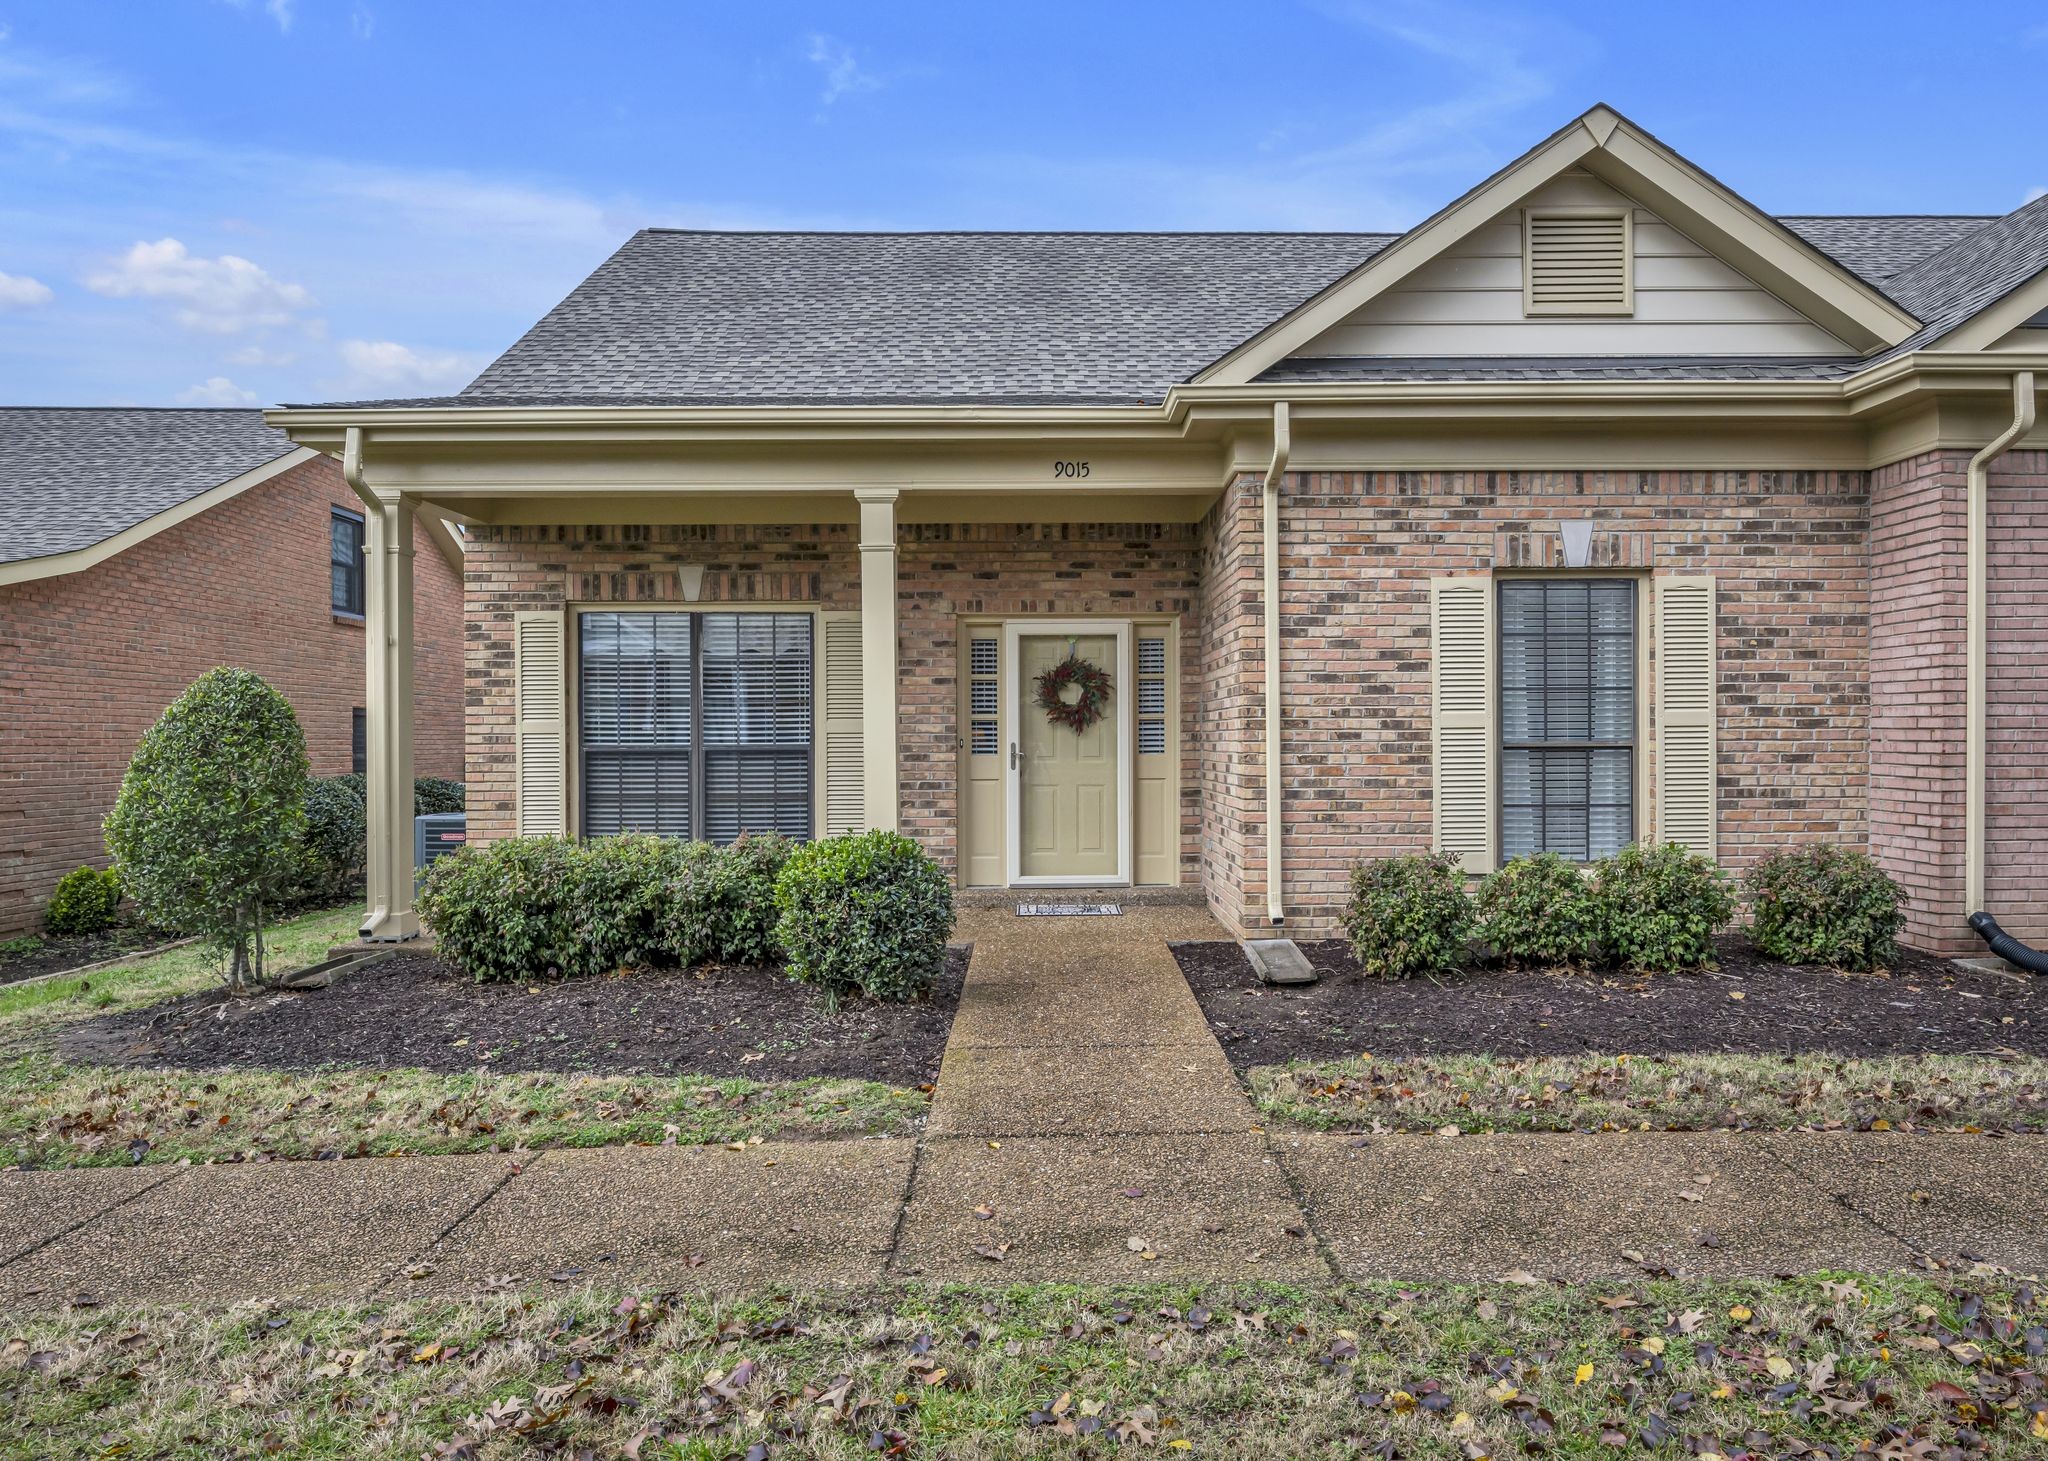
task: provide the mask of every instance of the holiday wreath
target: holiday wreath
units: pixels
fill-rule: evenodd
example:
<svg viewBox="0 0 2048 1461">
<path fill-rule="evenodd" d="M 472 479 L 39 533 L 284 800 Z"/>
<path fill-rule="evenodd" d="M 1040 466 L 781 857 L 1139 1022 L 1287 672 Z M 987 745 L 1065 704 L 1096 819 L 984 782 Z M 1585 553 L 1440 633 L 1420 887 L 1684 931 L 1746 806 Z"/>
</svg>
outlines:
<svg viewBox="0 0 2048 1461">
<path fill-rule="evenodd" d="M 1038 675 L 1035 680 L 1036 702 L 1052 724 L 1064 726 L 1079 734 L 1101 719 L 1110 697 L 1111 679 L 1103 669 L 1071 653 L 1065 660 Z M 1065 695 L 1070 686 L 1079 692 L 1071 703 Z"/>
</svg>

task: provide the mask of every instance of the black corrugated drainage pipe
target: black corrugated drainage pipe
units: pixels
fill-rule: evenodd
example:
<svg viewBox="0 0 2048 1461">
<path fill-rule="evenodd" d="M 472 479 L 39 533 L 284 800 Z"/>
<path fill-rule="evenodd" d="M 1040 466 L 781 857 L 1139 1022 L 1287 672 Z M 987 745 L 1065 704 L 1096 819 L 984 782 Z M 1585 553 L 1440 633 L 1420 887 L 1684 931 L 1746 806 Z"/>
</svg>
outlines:
<svg viewBox="0 0 2048 1461">
<path fill-rule="evenodd" d="M 1968 924 L 1982 938 L 1993 954 L 2020 968 L 2037 975 L 2048 975 L 2048 955 L 2038 951 L 2004 933 L 1990 914 L 1980 911 L 1968 915 Z"/>
</svg>

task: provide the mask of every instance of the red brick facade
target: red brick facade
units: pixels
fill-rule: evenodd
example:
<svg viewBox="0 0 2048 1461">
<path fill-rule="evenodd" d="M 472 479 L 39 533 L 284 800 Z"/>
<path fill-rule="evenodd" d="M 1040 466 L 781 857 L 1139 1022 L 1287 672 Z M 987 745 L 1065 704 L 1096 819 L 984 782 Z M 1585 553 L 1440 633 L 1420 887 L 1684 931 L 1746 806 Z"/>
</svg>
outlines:
<svg viewBox="0 0 2048 1461">
<path fill-rule="evenodd" d="M 1713 575 L 1718 602 L 1718 849 L 1732 874 L 1774 849 L 1821 841 L 1873 849 L 1913 893 L 1913 943 L 1960 953 L 1960 693 L 1949 662 L 1960 665 L 1962 458 L 1944 455 L 1879 471 L 1292 473 L 1282 494 L 1287 929 L 1305 935 L 1333 930 L 1358 858 L 1426 848 L 1431 837 L 1429 581 L 1434 577 L 1559 569 L 1557 521 L 1592 518 L 1594 565 L 1640 583 L 1647 707 L 1655 677 L 1650 587 L 1658 574 Z M 1236 479 L 1199 526 L 909 526 L 899 533 L 902 824 L 951 868 L 956 857 L 959 620 L 964 616 L 1173 614 L 1181 620 L 1183 870 L 1226 924 L 1249 933 L 1265 922 L 1264 678 L 1259 479 Z M 835 526 L 735 528 L 480 528 L 469 553 L 468 765 L 474 837 L 505 835 L 512 818 L 511 614 L 583 602 L 679 599 L 679 565 L 705 566 L 701 600 L 859 607 L 855 529 Z M 1993 907 L 2038 938 L 2048 903 L 2043 817 L 2048 811 L 2048 759 L 2039 730 L 2048 691 L 2048 590 L 2031 557 L 2048 532 L 2048 452 L 2010 456 L 1994 481 L 1991 881 Z M 1641 715 L 1638 835 L 1654 835 L 1654 719 Z"/>
<path fill-rule="evenodd" d="M 229 663 L 260 672 L 290 698 L 304 729 L 316 774 L 346 772 L 351 761 L 351 709 L 364 703 L 363 627 L 331 615 L 328 566 L 330 507 L 356 503 L 333 462 L 316 458 L 81 572 L 0 587 L 0 932 L 33 926 L 56 879 L 81 863 L 105 864 L 100 828 L 138 738 L 188 683 L 209 668 Z M 460 590 L 454 573 L 423 536 L 416 555 L 417 769 L 423 775 L 461 776 Z"/>
</svg>

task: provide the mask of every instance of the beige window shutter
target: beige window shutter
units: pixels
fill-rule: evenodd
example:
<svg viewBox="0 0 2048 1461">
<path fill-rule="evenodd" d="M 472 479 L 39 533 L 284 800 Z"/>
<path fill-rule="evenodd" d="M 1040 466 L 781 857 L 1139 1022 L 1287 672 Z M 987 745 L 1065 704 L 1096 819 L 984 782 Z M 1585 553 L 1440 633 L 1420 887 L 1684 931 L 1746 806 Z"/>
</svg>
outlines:
<svg viewBox="0 0 2048 1461">
<path fill-rule="evenodd" d="M 1668 576 L 1655 579 L 1656 717 L 1656 780 L 1658 837 L 1711 858 L 1716 855 L 1716 640 L 1714 579 L 1704 576 Z"/>
<path fill-rule="evenodd" d="M 824 612 L 819 615 L 820 658 L 817 751 L 820 823 L 825 836 L 862 831 L 866 826 L 864 785 L 862 635 L 861 617 L 858 612 Z"/>
<path fill-rule="evenodd" d="M 1457 857 L 1466 871 L 1480 875 L 1493 870 L 1496 854 L 1495 811 L 1494 614 L 1492 581 L 1487 576 L 1432 579 L 1430 587 L 1432 646 L 1433 808 L 1435 847 Z"/>
<path fill-rule="evenodd" d="M 561 835 L 567 832 L 566 759 L 566 654 L 565 615 L 559 611 L 514 613 L 515 677 L 516 830 L 520 836 Z"/>
</svg>

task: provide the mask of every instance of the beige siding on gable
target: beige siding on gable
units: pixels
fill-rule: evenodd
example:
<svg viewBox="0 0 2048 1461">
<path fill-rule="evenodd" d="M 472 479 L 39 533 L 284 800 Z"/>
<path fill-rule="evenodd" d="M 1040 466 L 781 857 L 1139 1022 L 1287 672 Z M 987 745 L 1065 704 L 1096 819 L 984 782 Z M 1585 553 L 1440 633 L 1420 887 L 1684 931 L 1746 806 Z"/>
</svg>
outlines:
<svg viewBox="0 0 2048 1461">
<path fill-rule="evenodd" d="M 1855 352 L 1644 209 L 1634 210 L 1635 310 L 1631 317 L 1595 316 L 1584 319 L 1524 315 L 1521 211 L 1503 214 L 1303 348 L 1300 356 L 1610 355 L 1614 354 L 1837 355 Z M 1523 208 L 1630 206 L 1624 196 L 1586 173 L 1566 173 L 1527 197 Z"/>
</svg>

